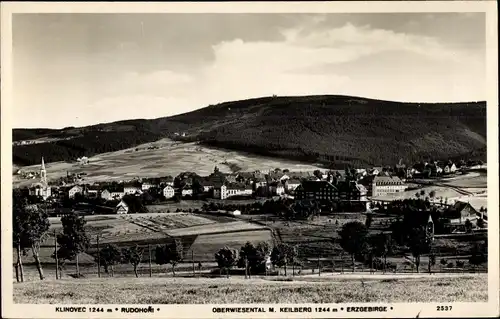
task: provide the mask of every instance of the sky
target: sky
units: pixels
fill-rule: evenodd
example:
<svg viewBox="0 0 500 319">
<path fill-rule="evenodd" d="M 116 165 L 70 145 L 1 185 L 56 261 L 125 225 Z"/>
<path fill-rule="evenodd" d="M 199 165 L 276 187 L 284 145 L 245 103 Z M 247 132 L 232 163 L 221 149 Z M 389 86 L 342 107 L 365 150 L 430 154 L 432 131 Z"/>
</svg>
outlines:
<svg viewBox="0 0 500 319">
<path fill-rule="evenodd" d="M 13 18 L 13 126 L 19 128 L 39 127 L 56 128 L 79 126 L 137 118 L 155 118 L 180 114 L 220 102 L 273 95 L 341 94 L 388 100 L 418 102 L 445 102 L 486 100 L 485 13 L 381 13 L 277 14 L 273 13 L 235 14 L 180 13 L 128 14 L 60 14 L 15 14 Z"/>
</svg>

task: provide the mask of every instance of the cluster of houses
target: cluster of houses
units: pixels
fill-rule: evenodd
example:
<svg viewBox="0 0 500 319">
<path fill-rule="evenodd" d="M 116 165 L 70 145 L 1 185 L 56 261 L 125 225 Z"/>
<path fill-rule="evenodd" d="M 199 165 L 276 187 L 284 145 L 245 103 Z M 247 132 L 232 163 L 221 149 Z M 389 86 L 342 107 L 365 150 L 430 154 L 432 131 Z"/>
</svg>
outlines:
<svg viewBox="0 0 500 319">
<path fill-rule="evenodd" d="M 250 197 L 254 195 L 266 196 L 267 195 L 275 195 L 280 196 L 294 191 L 302 182 L 296 177 L 292 178 L 285 173 L 278 173 L 274 172 L 267 174 L 262 174 L 259 172 L 231 174 L 227 174 L 221 173 L 216 167 L 214 172 L 208 176 L 198 176 L 194 174 L 181 174 L 174 179 L 172 176 L 138 179 L 126 182 L 109 184 L 79 185 L 75 185 L 67 189 L 69 198 L 73 198 L 78 194 L 90 197 L 99 197 L 105 200 L 119 200 L 126 195 L 140 195 L 146 192 L 150 192 L 154 189 L 156 193 L 160 192 L 165 199 L 170 199 L 178 196 L 182 198 L 186 198 L 193 197 L 195 194 L 209 196 L 215 199 L 225 199 L 233 197 Z"/>
<path fill-rule="evenodd" d="M 82 176 L 67 176 L 75 185 L 63 187 L 69 198 L 73 198 L 79 194 L 86 197 L 101 198 L 108 201 L 115 200 L 120 200 L 126 195 L 140 195 L 145 192 L 161 194 L 164 199 L 179 198 L 187 198 L 201 195 L 205 197 L 211 197 L 215 199 L 226 199 L 234 197 L 244 197 L 289 196 L 298 199 L 310 199 L 330 201 L 366 201 L 368 197 L 375 197 L 402 192 L 407 189 L 406 180 L 416 175 L 436 172 L 440 174 L 453 173 L 457 171 L 457 164 L 449 162 L 444 165 L 439 162 L 426 163 L 421 162 L 408 169 L 401 161 L 393 167 L 374 167 L 370 169 L 347 169 L 343 171 L 335 171 L 293 172 L 277 169 L 264 173 L 259 171 L 228 174 L 220 172 L 217 167 L 209 176 L 202 176 L 192 173 L 182 173 L 174 178 L 172 176 L 136 179 L 129 181 L 117 183 L 82 184 Z M 51 187 L 47 184 L 45 166 L 42 159 L 41 171 L 35 175 L 41 177 L 41 182 L 33 184 L 29 191 L 31 195 L 40 196 L 46 199 L 51 196 Z M 85 162 L 87 158 L 80 158 L 80 162 Z M 464 167 L 462 162 L 458 167 Z"/>
</svg>

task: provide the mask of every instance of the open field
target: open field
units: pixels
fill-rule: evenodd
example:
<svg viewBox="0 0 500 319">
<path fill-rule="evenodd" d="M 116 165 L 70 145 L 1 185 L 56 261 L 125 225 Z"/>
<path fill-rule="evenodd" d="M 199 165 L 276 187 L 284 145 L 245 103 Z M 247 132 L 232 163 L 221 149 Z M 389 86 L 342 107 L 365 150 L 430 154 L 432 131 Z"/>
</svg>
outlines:
<svg viewBox="0 0 500 319">
<path fill-rule="evenodd" d="M 281 159 L 248 154 L 242 152 L 210 148 L 192 143 L 181 143 L 172 141 L 168 139 L 163 139 L 159 141 L 138 146 L 137 151 L 133 148 L 109 153 L 100 154 L 89 158 L 89 164 L 85 166 L 80 166 L 75 159 L 75 163 L 55 162 L 46 164 L 47 176 L 48 180 L 55 179 L 66 176 L 67 172 L 76 173 L 88 173 L 85 178 L 88 182 L 130 179 L 137 177 L 175 176 L 182 172 L 189 171 L 204 175 L 210 174 L 217 165 L 222 172 L 231 172 L 230 166 L 238 166 L 243 171 L 251 171 L 258 170 L 265 171 L 276 168 L 287 168 L 292 171 L 312 171 L 319 168 L 317 166 Z M 23 180 L 18 176 L 13 176 L 13 187 L 28 186 L 36 180 Z M 40 169 L 39 165 L 21 167 L 26 171 L 36 171 Z M 157 146 L 159 149 L 146 149 L 152 145 Z"/>
<path fill-rule="evenodd" d="M 263 241 L 272 243 L 273 239 L 271 231 L 264 226 L 236 219 L 229 216 L 215 215 L 202 215 L 187 213 L 171 213 L 167 214 L 150 213 L 146 214 L 87 216 L 87 226 L 91 239 L 91 246 L 87 254 L 83 253 L 79 255 L 79 260 L 82 264 L 95 262 L 91 254 L 95 253 L 97 234 L 100 233 L 100 245 L 111 243 L 121 247 L 127 247 L 137 245 L 143 246 L 170 243 L 175 238 L 181 239 L 186 253 L 193 253 L 196 260 L 210 261 L 214 259 L 214 253 L 226 245 L 238 249 L 248 241 L 256 243 Z M 54 239 L 52 231 L 61 231 L 60 218 L 50 218 L 51 225 L 51 236 L 41 245 L 40 258 L 42 263 L 53 263 Z M 23 257 L 25 263 L 34 262 L 30 251 L 27 256 Z"/>
<path fill-rule="evenodd" d="M 225 200 L 208 198 L 209 199 L 203 200 L 192 199 L 186 200 L 182 200 L 179 202 L 171 201 L 160 203 L 161 204 L 149 205 L 147 207 L 149 212 L 154 213 L 161 213 L 174 212 L 178 209 L 184 211 L 199 209 L 200 211 L 204 204 L 215 203 L 219 203 L 227 205 L 243 205 L 252 204 L 256 202 L 264 202 L 269 198 L 257 199 L 223 199 Z"/>
<path fill-rule="evenodd" d="M 37 281 L 14 284 L 14 303 L 62 304 L 66 303 L 77 304 L 178 304 L 221 303 L 225 304 L 238 303 L 331 303 L 354 302 L 460 302 L 487 301 L 487 275 L 456 275 L 410 276 L 399 278 L 397 276 L 375 277 L 371 280 L 369 275 L 342 278 L 342 275 L 311 278 L 307 277 L 290 279 L 290 281 L 275 277 L 263 277 L 246 280 L 239 277 L 210 279 L 205 278 L 125 278 L 54 280 Z"/>
</svg>

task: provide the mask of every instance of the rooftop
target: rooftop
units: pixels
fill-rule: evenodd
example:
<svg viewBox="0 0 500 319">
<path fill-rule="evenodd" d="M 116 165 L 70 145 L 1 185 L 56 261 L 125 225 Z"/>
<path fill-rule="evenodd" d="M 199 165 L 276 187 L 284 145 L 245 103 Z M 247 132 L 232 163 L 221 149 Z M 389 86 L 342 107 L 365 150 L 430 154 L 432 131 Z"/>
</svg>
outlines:
<svg viewBox="0 0 500 319">
<path fill-rule="evenodd" d="M 395 176 L 376 176 L 372 181 L 378 185 L 403 185 L 403 183 L 399 177 Z"/>
<path fill-rule="evenodd" d="M 318 191 L 324 188 L 331 188 L 337 190 L 337 188 L 332 184 L 326 181 L 314 181 L 308 180 L 302 182 L 300 187 L 306 191 L 314 191 L 312 192 Z"/>
</svg>

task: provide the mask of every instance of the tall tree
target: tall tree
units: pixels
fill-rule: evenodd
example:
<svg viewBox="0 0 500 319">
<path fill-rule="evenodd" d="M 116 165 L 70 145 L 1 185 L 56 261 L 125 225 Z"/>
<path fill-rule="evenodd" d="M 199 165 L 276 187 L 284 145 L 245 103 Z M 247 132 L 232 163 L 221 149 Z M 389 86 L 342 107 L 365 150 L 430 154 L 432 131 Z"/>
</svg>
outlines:
<svg viewBox="0 0 500 319">
<path fill-rule="evenodd" d="M 354 273 L 355 267 L 355 255 L 362 252 L 366 246 L 366 239 L 368 232 L 364 224 L 358 221 L 349 222 L 344 224 L 339 234 L 340 239 L 339 242 L 344 251 L 345 251 L 351 255 L 352 270 Z"/>
<path fill-rule="evenodd" d="M 428 269 L 429 275 L 432 271 L 432 267 L 436 265 L 436 257 L 435 253 L 431 251 L 431 253 L 429 255 Z"/>
<path fill-rule="evenodd" d="M 236 266 L 239 259 L 239 254 L 238 250 L 230 248 L 226 246 L 226 247 L 222 248 L 216 253 L 215 254 L 215 258 L 220 269 L 225 269 L 227 277 L 229 278 L 229 271 L 232 267 Z"/>
<path fill-rule="evenodd" d="M 285 243 L 281 243 L 276 246 L 272 249 L 271 256 L 271 261 L 274 266 L 279 267 L 284 267 L 285 277 L 287 274 L 287 266 L 291 263 L 297 262 L 298 256 L 298 252 L 297 247 Z"/>
<path fill-rule="evenodd" d="M 78 257 L 79 254 L 87 250 L 90 244 L 90 239 L 85 229 L 86 221 L 84 217 L 74 213 L 64 215 L 61 219 L 62 227 L 63 228 L 62 233 L 58 234 L 57 239 L 60 248 L 57 253 L 59 258 L 65 260 L 71 260 L 76 259 L 76 268 L 77 276 L 80 276 L 79 262 Z"/>
<path fill-rule="evenodd" d="M 122 251 L 122 255 L 125 261 L 131 264 L 132 264 L 135 276 L 138 277 L 137 266 L 138 268 L 138 266 L 142 260 L 144 249 L 139 247 L 140 246 L 136 245 L 128 248 L 124 248 Z"/>
<path fill-rule="evenodd" d="M 430 251 L 431 245 L 431 239 L 427 233 L 425 227 L 416 227 L 411 230 L 408 239 L 408 245 L 414 259 L 417 272 L 419 272 L 420 261 L 421 255 L 426 253 Z"/>
<path fill-rule="evenodd" d="M 177 264 L 183 260 L 183 245 L 181 240 L 179 239 L 175 239 L 172 243 L 167 245 L 166 248 L 166 258 L 168 262 L 172 265 L 172 270 L 174 277 L 175 275 L 175 268 Z"/>
<path fill-rule="evenodd" d="M 44 280 L 43 270 L 39 258 L 39 252 L 41 243 L 47 238 L 50 225 L 46 211 L 41 209 L 36 205 L 29 205 L 27 200 L 20 191 L 14 191 L 13 196 L 13 245 L 16 250 L 17 255 L 16 266 L 16 272 L 20 278 L 19 277 L 20 282 L 24 280 L 24 275 L 21 255 L 26 253 L 27 249 L 31 249 L 39 275 L 40 279 Z"/>
<path fill-rule="evenodd" d="M 169 263 L 167 259 L 166 248 L 166 246 L 161 245 L 157 245 L 155 249 L 155 260 L 156 264 L 161 265 L 166 265 Z"/>
<path fill-rule="evenodd" d="M 481 228 L 485 228 L 486 224 L 484 220 L 485 219 L 479 218 L 477 221 L 477 227 Z"/>
<path fill-rule="evenodd" d="M 469 259 L 469 263 L 475 268 L 480 265 L 487 262 L 487 254 L 486 256 L 487 250 L 487 243 L 485 242 L 483 246 L 476 244 L 472 247 L 471 251 L 471 255 Z"/>
<path fill-rule="evenodd" d="M 256 245 L 256 246 L 248 241 L 244 246 L 241 247 L 239 256 L 238 267 L 246 267 L 247 273 L 254 272 L 259 272 L 265 270 L 266 262 L 271 252 L 271 248 L 267 242 L 262 242 Z"/>
<path fill-rule="evenodd" d="M 111 274 L 113 277 L 114 273 L 114 269 L 113 268 L 115 264 L 119 263 L 122 259 L 121 251 L 114 245 L 110 244 L 108 244 L 103 248 L 102 248 L 99 254 L 100 264 L 104 269 L 105 273 L 109 273 L 109 268 L 111 268 Z"/>
<path fill-rule="evenodd" d="M 465 222 L 464 227 L 465 225 L 466 233 L 472 233 L 473 227 L 472 223 L 468 218 Z"/>
<path fill-rule="evenodd" d="M 383 257 L 384 263 L 384 272 L 387 267 L 387 256 L 393 251 L 394 245 L 391 235 L 386 233 L 380 233 L 371 237 L 370 243 L 372 247 L 372 250 L 375 256 Z"/>
</svg>

